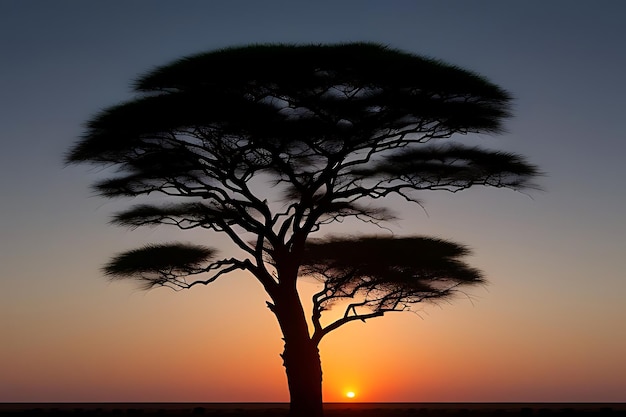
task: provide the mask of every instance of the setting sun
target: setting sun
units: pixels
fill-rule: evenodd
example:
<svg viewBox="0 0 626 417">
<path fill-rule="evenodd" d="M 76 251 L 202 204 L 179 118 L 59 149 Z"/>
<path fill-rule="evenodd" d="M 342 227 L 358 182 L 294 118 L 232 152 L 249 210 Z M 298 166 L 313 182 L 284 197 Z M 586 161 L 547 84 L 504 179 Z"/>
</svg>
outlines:
<svg viewBox="0 0 626 417">
<path fill-rule="evenodd" d="M 347 391 L 349 392 L 346 392 L 346 397 L 350 398 L 351 399 L 355 398 L 356 395 L 355 392 L 351 391 Z"/>
</svg>

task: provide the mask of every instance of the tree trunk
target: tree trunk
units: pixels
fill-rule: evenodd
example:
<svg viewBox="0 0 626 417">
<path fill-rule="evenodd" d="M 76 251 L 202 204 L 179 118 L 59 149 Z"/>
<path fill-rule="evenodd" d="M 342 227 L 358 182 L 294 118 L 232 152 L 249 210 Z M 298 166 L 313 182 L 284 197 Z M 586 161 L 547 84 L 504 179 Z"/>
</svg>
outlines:
<svg viewBox="0 0 626 417">
<path fill-rule="evenodd" d="M 283 291 L 279 296 L 274 298 L 275 303 L 272 309 L 276 316 L 280 325 L 285 343 L 282 357 L 286 372 L 290 396 L 290 416 L 307 417 L 323 417 L 322 390 L 322 372 L 319 352 L 316 344 L 311 339 L 304 313 L 297 291 L 293 288 L 287 291 Z"/>
<path fill-rule="evenodd" d="M 305 343 L 294 343 L 286 338 L 285 349 L 283 354 L 284 364 L 286 371 L 290 396 L 290 416 L 307 417 L 323 417 L 322 388 L 322 374 L 320 358 L 317 347 L 312 343 L 310 339 Z"/>
</svg>

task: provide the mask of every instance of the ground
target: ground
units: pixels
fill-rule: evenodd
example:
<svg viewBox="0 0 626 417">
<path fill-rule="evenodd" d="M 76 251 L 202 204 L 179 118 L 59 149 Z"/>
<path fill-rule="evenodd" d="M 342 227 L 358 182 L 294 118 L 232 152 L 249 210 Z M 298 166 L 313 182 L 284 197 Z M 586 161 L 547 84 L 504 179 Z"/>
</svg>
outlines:
<svg viewBox="0 0 626 417">
<path fill-rule="evenodd" d="M 405 403 L 401 404 L 357 403 L 331 403 L 325 405 L 325 417 L 413 417 L 422 416 L 433 417 L 472 416 L 551 416 L 555 417 L 574 416 L 626 416 L 626 403 L 588 404 L 542 403 L 536 404 L 488 403 Z M 168 403 L 146 404 L 140 403 L 128 404 L 84 404 L 78 403 L 26 404 L 6 403 L 0 405 L 0 416 L 39 416 L 43 417 L 66 416 L 160 416 L 168 417 L 185 416 L 244 417 L 280 417 L 287 416 L 287 405 L 281 403 L 263 404 L 253 403 L 231 404 L 214 403 L 208 404 Z"/>
</svg>

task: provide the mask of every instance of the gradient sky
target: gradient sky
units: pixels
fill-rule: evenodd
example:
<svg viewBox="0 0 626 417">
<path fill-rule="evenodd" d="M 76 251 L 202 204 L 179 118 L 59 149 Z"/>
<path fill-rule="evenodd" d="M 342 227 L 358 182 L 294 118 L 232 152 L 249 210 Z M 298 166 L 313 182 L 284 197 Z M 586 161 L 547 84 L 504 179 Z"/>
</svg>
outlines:
<svg viewBox="0 0 626 417">
<path fill-rule="evenodd" d="M 163 289 L 143 292 L 130 283 L 109 283 L 98 270 L 111 254 L 148 243 L 178 239 L 219 245 L 223 237 L 163 229 L 129 231 L 107 225 L 110 215 L 127 203 L 95 197 L 88 187 L 99 171 L 87 166 L 63 167 L 63 155 L 81 134 L 83 123 L 99 110 L 130 98 L 130 82 L 144 71 L 191 53 L 247 43 L 376 41 L 414 53 L 427 55 L 479 72 L 515 95 L 514 118 L 507 123 L 507 135 L 466 139 L 470 143 L 524 154 L 547 173 L 540 181 L 544 190 L 527 195 L 506 190 L 471 190 L 455 195 L 439 192 L 422 194 L 428 213 L 389 200 L 404 220 L 390 225 L 397 234 L 431 234 L 471 245 L 471 264 L 484 270 L 490 283 L 449 304 L 423 306 L 417 314 L 404 313 L 347 325 L 321 342 L 325 401 L 341 401 L 350 388 L 360 401 L 615 401 L 626 402 L 626 229 L 625 212 L 626 96 L 625 1 L 398 1 L 168 1 L 0 0 L 0 372 L 0 401 L 288 401 L 286 381 L 279 354 L 282 350 L 280 333 L 260 285 L 244 274 L 228 276 L 209 286 L 179 293 Z M 302 283 L 305 295 L 315 289 L 314 282 Z M 357 231 L 349 225 L 334 231 L 348 233 Z"/>
</svg>

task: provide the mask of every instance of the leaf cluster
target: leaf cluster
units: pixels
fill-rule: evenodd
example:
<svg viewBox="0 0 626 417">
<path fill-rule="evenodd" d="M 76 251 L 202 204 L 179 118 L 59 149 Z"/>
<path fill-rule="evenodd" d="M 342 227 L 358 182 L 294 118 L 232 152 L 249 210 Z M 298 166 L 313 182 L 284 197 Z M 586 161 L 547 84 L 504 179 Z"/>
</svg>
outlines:
<svg viewBox="0 0 626 417">
<path fill-rule="evenodd" d="M 469 266 L 460 259 L 470 254 L 468 247 L 445 240 L 421 236 L 401 237 L 361 236 L 349 238 L 336 238 L 313 240 L 307 244 L 302 264 L 302 273 L 317 276 L 324 284 L 324 289 L 316 298 L 322 307 L 341 298 L 354 298 L 360 294 L 367 300 L 367 306 L 374 311 L 402 309 L 412 302 L 435 298 L 439 299 L 451 294 L 451 290 L 461 285 L 472 285 L 484 282 L 481 272 Z"/>
</svg>

